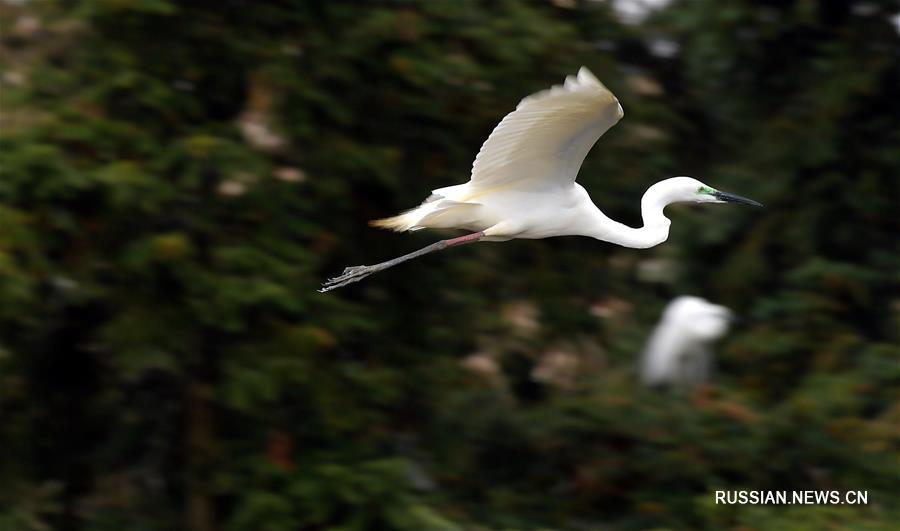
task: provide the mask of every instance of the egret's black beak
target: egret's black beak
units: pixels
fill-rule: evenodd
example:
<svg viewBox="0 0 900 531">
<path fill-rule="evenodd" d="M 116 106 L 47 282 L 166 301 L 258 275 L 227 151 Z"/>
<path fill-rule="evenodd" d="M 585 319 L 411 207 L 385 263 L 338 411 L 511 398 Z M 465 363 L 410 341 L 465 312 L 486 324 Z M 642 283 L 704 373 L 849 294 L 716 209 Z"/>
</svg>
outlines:
<svg viewBox="0 0 900 531">
<path fill-rule="evenodd" d="M 726 202 L 736 203 L 748 205 L 756 207 L 764 207 L 761 203 L 741 196 L 725 192 L 717 191 L 712 194 L 717 199 Z"/>
</svg>

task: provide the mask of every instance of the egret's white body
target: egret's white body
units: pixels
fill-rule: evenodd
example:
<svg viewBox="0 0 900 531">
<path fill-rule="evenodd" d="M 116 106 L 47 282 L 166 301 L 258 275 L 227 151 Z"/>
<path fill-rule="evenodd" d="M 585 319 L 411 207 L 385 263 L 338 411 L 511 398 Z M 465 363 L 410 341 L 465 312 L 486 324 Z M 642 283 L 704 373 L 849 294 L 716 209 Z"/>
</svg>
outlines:
<svg viewBox="0 0 900 531">
<path fill-rule="evenodd" d="M 669 303 L 664 311 L 661 319 L 651 335 L 643 352 L 641 362 L 641 382 L 648 386 L 663 385 L 690 386 L 708 382 L 710 377 L 712 365 L 712 345 L 727 333 L 732 316 L 731 311 L 726 307 L 714 304 L 702 298 L 690 296 L 680 296 Z"/>
<path fill-rule="evenodd" d="M 450 246 L 479 241 L 504 241 L 512 239 L 535 239 L 568 235 L 587 236 L 631 248 L 648 248 L 663 242 L 668 238 L 670 220 L 663 215 L 664 206 L 676 202 L 741 202 L 758 205 L 752 201 L 719 191 L 689 177 L 675 177 L 658 182 L 647 190 L 641 202 L 644 227 L 632 228 L 612 220 L 594 205 L 586 190 L 574 181 L 583 161 L 596 141 L 625 115 L 617 98 L 583 66 L 577 76 L 569 76 L 563 84 L 527 97 L 495 127 L 474 161 L 470 180 L 463 184 L 437 189 L 418 207 L 394 217 L 373 221 L 373 225 L 398 231 L 411 231 L 425 228 L 470 230 L 471 235 L 440 242 L 400 258 L 372 266 L 347 267 L 344 274 L 325 283 L 323 291 L 339 287 L 412 258 Z"/>
<path fill-rule="evenodd" d="M 583 187 L 574 181 L 586 154 L 602 135 L 623 117 L 623 110 L 616 97 L 585 68 L 581 68 L 577 77 L 569 77 L 564 84 L 525 98 L 494 130 L 482 147 L 474 162 L 470 181 L 464 184 L 438 189 L 419 207 L 394 218 L 376 221 L 375 225 L 401 231 L 425 228 L 458 228 L 484 233 L 484 241 L 503 241 L 511 239 L 535 239 L 568 235 L 588 236 L 632 247 L 649 247 L 665 241 L 670 221 L 662 215 L 662 204 L 658 205 L 659 215 L 645 221 L 644 230 L 627 227 L 608 218 L 596 207 Z M 687 178 L 681 178 L 657 189 L 657 200 L 676 192 L 679 184 L 687 185 L 693 194 L 703 183 Z"/>
</svg>

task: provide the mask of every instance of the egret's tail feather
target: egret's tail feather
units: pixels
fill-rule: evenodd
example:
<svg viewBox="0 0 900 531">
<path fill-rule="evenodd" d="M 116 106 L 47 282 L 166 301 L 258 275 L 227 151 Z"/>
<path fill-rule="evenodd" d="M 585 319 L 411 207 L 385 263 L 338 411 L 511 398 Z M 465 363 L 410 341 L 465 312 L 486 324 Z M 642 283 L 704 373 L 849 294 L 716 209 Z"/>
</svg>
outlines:
<svg viewBox="0 0 900 531">
<path fill-rule="evenodd" d="M 471 221 L 471 213 L 473 208 L 481 205 L 479 203 L 463 202 L 448 199 L 434 192 L 427 200 L 417 207 L 392 217 L 370 221 L 371 226 L 402 232 L 419 230 L 425 228 L 456 228 L 468 225 Z"/>
<path fill-rule="evenodd" d="M 391 230 L 398 232 L 402 232 L 420 229 L 424 227 L 417 227 L 416 224 L 420 215 L 413 213 L 418 209 L 414 209 L 392 217 L 373 220 L 369 222 L 370 226 Z"/>
</svg>

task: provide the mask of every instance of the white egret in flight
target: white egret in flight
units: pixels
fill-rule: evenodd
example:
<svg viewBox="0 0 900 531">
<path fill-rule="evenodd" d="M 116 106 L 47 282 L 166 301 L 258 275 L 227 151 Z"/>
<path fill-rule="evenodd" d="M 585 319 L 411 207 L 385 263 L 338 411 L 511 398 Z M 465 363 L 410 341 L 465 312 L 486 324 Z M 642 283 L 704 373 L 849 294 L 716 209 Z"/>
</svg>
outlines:
<svg viewBox="0 0 900 531">
<path fill-rule="evenodd" d="M 762 206 L 755 201 L 720 191 L 690 177 L 674 177 L 656 183 L 647 190 L 641 200 L 643 227 L 633 228 L 612 220 L 594 205 L 586 190 L 574 181 L 589 150 L 603 134 L 623 117 L 623 111 L 616 97 L 583 66 L 576 76 L 568 76 L 563 84 L 527 97 L 497 125 L 483 145 L 474 162 L 470 180 L 463 184 L 437 189 L 419 206 L 394 217 L 373 221 L 372 225 L 397 231 L 413 231 L 425 228 L 469 230 L 470 234 L 437 242 L 412 253 L 379 264 L 346 268 L 341 275 L 325 282 L 320 291 L 328 291 L 360 280 L 371 274 L 434 251 L 479 241 L 504 241 L 512 239 L 535 239 L 568 235 L 586 236 L 632 248 L 648 248 L 666 241 L 671 221 L 662 213 L 666 205 L 677 202 L 714 203 L 731 202 Z"/>
<path fill-rule="evenodd" d="M 726 307 L 713 304 L 702 298 L 690 296 L 679 296 L 669 303 L 664 311 L 661 319 L 651 335 L 642 354 L 640 375 L 642 383 L 648 386 L 664 385 L 689 386 L 705 383 L 709 380 L 712 366 L 712 344 L 727 333 L 730 322 L 733 318 L 732 312 Z"/>
</svg>

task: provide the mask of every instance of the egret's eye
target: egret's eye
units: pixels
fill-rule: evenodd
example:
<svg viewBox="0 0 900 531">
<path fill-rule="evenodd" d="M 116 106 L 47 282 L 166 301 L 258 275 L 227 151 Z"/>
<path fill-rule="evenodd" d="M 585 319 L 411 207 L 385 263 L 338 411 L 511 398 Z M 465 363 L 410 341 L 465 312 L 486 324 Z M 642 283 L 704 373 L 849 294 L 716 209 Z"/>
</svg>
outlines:
<svg viewBox="0 0 900 531">
<path fill-rule="evenodd" d="M 713 195 L 715 192 L 715 190 L 709 187 L 705 186 L 702 186 L 698 188 L 697 193 L 700 194 Z"/>
</svg>

